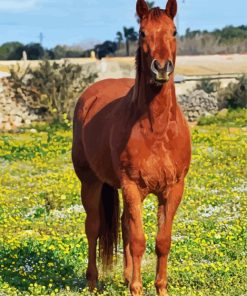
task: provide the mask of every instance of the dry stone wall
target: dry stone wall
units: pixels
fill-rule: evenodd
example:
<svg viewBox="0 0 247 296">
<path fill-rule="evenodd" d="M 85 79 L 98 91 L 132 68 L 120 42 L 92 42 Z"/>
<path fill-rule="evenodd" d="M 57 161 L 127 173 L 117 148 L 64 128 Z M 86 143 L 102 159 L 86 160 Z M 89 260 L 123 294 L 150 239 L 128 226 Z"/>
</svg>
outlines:
<svg viewBox="0 0 247 296">
<path fill-rule="evenodd" d="M 13 90 L 9 81 L 6 77 L 5 79 L 0 79 L 0 130 L 9 130 L 18 128 L 24 125 L 29 125 L 34 122 L 41 121 L 45 120 L 47 118 L 43 115 L 40 115 L 26 103 L 27 97 L 25 100 L 25 93 L 20 88 L 19 93 L 21 95 L 16 96 L 16 90 Z M 182 108 L 186 116 L 189 121 L 196 121 L 199 117 L 207 115 L 213 115 L 217 113 L 218 109 L 217 94 L 208 94 L 202 90 L 194 90 L 196 91 L 189 92 L 185 94 L 180 94 L 178 97 L 178 101 Z"/>
<path fill-rule="evenodd" d="M 4 79 L 0 79 L 0 130 L 10 130 L 18 128 L 24 125 L 29 125 L 33 122 L 42 120 L 42 118 L 35 114 L 34 110 L 28 107 L 24 99 L 20 96 L 16 97 L 16 93 L 11 86 L 7 78 L 2 78 Z"/>
<path fill-rule="evenodd" d="M 215 115 L 218 111 L 218 104 L 217 95 L 218 94 L 214 93 L 209 94 L 202 90 L 196 90 L 192 92 L 191 92 L 178 96 L 178 98 L 177 99 L 185 115 L 190 122 L 197 121 L 200 117 L 204 116 L 208 116 Z"/>
</svg>

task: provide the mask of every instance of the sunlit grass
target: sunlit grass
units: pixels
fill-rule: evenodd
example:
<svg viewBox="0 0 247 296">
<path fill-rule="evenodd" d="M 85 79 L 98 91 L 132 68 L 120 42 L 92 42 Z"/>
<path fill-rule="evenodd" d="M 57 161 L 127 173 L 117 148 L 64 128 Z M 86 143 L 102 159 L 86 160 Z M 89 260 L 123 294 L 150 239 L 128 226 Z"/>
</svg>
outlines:
<svg viewBox="0 0 247 296">
<path fill-rule="evenodd" d="M 1 168 L 0 185 L 0 295 L 80 295 L 89 295 L 84 277 L 87 261 L 87 244 L 84 228 L 85 213 L 80 203 L 80 185 L 73 171 L 70 157 L 71 143 L 71 130 L 44 126 L 34 133 L 27 130 L 17 134 L 0 134 L 0 162 Z M 214 125 L 193 128 L 193 159 L 187 182 L 184 199 L 178 211 L 174 224 L 172 248 L 169 261 L 169 295 L 246 295 L 247 288 L 246 231 L 247 224 L 246 177 L 246 137 L 246 131 L 242 128 L 231 129 Z M 145 295 L 155 295 L 154 285 L 155 269 L 154 242 L 156 230 L 156 197 L 148 196 L 144 205 L 144 222 L 147 239 L 147 249 L 143 262 L 143 281 Z M 109 274 L 103 274 L 100 268 L 100 280 L 97 295 L 130 295 L 122 279 L 122 250 L 121 245 L 116 265 Z"/>
</svg>

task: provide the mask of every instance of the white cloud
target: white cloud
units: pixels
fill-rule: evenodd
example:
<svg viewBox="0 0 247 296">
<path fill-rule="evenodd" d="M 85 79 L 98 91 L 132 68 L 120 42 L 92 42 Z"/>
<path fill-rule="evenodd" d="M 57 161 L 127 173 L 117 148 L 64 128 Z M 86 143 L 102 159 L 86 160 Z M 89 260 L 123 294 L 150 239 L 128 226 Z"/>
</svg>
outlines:
<svg viewBox="0 0 247 296">
<path fill-rule="evenodd" d="M 0 0 L 0 11 L 14 12 L 25 11 L 29 10 L 35 7 L 39 0 Z"/>
</svg>

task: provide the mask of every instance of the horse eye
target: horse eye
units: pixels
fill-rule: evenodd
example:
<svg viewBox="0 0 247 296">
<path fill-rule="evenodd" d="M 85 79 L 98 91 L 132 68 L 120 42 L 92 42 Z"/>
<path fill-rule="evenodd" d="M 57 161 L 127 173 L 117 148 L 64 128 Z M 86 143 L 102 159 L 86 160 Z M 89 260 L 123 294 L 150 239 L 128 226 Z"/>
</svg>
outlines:
<svg viewBox="0 0 247 296">
<path fill-rule="evenodd" d="M 175 30 L 173 34 L 174 38 L 177 34 L 177 30 Z"/>
<path fill-rule="evenodd" d="M 144 37 L 146 36 L 144 31 L 140 31 L 140 35 L 142 38 L 146 38 Z"/>
</svg>

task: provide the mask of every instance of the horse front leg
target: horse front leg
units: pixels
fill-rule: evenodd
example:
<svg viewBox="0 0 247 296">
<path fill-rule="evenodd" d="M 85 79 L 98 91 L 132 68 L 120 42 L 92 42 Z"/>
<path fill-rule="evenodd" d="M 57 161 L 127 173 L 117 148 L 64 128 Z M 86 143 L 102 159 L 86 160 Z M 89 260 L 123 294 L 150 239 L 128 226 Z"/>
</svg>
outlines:
<svg viewBox="0 0 247 296">
<path fill-rule="evenodd" d="M 156 269 L 156 279 L 155 283 L 157 294 L 161 296 L 167 296 L 167 264 L 171 243 L 172 226 L 174 217 L 181 200 L 184 186 L 184 181 L 170 187 L 167 191 L 162 194 L 158 196 L 159 200 L 158 213 L 158 231 L 156 239 L 157 268 Z"/>
<path fill-rule="evenodd" d="M 130 284 L 132 276 L 132 272 L 133 268 L 132 263 L 132 257 L 130 252 L 129 235 L 129 229 L 128 216 L 126 208 L 126 205 L 124 205 L 124 208 L 121 220 L 122 226 L 122 237 L 123 241 L 124 257 L 124 276 L 125 282 L 127 285 Z"/>
<path fill-rule="evenodd" d="M 138 296 L 142 295 L 142 290 L 141 267 L 141 261 L 145 250 L 146 244 L 143 228 L 142 219 L 142 198 L 137 186 L 134 182 L 128 181 L 123 182 L 123 189 L 125 208 L 128 223 L 129 235 L 129 248 L 132 259 L 132 264 L 133 268 L 132 272 L 132 276 L 130 284 L 130 291 L 132 296 Z"/>
</svg>

